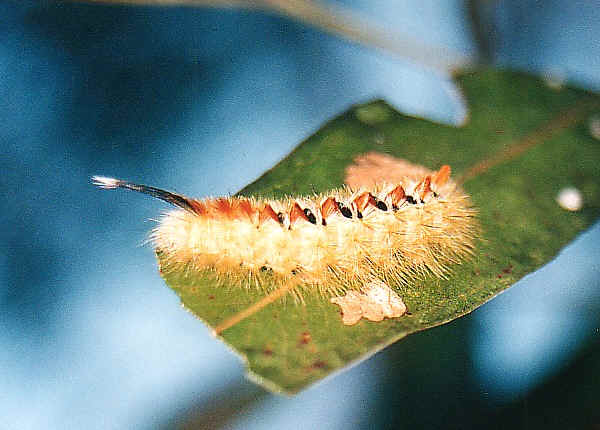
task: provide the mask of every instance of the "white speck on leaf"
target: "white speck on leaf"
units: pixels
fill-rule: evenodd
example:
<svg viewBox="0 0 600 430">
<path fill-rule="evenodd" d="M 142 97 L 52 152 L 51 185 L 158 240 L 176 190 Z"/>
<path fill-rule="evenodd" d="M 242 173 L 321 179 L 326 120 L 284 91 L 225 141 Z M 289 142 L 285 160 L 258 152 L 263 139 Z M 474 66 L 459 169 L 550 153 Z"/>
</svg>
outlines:
<svg viewBox="0 0 600 430">
<path fill-rule="evenodd" d="M 573 211 L 577 211 L 581 209 L 583 205 L 583 198 L 581 192 L 577 189 L 573 187 L 569 187 L 567 188 L 563 188 L 559 193 L 556 200 L 561 207 L 566 210 Z"/>
<path fill-rule="evenodd" d="M 591 116 L 588 122 L 589 131 L 591 136 L 597 140 L 600 140 L 600 115 L 595 115 Z"/>
</svg>

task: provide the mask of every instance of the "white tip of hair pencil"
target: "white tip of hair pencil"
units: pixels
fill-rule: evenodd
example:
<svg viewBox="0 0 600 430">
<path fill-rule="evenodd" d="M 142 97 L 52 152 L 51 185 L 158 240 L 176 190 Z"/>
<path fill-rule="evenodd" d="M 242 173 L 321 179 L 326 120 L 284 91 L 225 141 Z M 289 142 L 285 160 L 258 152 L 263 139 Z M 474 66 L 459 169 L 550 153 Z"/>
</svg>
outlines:
<svg viewBox="0 0 600 430">
<path fill-rule="evenodd" d="M 121 184 L 122 181 L 121 181 L 117 179 L 108 177 L 100 176 L 94 176 L 90 179 L 92 179 L 92 183 L 97 186 L 104 189 L 114 189 L 118 188 Z"/>
</svg>

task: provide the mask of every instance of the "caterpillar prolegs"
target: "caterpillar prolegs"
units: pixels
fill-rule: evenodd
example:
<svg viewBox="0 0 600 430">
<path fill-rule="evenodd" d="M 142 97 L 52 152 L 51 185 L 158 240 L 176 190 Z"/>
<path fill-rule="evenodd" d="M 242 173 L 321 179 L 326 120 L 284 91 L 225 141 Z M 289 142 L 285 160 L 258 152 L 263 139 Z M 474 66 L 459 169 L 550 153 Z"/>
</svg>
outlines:
<svg viewBox="0 0 600 430">
<path fill-rule="evenodd" d="M 357 290 L 376 279 L 391 284 L 412 283 L 425 276 L 446 277 L 452 264 L 460 263 L 473 249 L 478 229 L 470 199 L 450 178 L 450 166 L 444 165 L 436 173 L 420 169 L 417 174 L 408 173 L 392 184 L 380 183 L 368 189 L 343 187 L 321 194 L 276 200 L 248 197 L 233 197 L 194 199 L 152 187 L 100 176 L 93 177 L 93 183 L 104 189 L 124 188 L 151 195 L 178 207 L 163 216 L 151 235 L 151 240 L 161 257 L 161 271 L 214 271 L 219 276 L 236 282 L 263 284 L 276 288 L 293 283 L 295 292 L 305 289 L 313 289 L 325 294 L 335 295 L 346 290 Z"/>
</svg>

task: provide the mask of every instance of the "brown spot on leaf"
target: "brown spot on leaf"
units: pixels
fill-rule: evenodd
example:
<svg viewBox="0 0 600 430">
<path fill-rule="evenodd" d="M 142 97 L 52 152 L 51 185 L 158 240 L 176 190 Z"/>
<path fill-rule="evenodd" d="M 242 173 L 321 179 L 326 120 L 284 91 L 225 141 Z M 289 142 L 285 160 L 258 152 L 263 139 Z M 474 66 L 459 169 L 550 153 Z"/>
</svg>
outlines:
<svg viewBox="0 0 600 430">
<path fill-rule="evenodd" d="M 311 335 L 308 331 L 304 331 L 306 332 L 301 333 L 299 344 L 301 345 L 305 345 L 311 342 Z"/>
<path fill-rule="evenodd" d="M 312 365 L 311 367 L 314 369 L 322 369 L 327 367 L 328 366 L 326 362 L 321 360 L 316 360 Z"/>
<path fill-rule="evenodd" d="M 209 294 L 208 299 L 211 300 L 215 299 L 215 296 L 214 295 L 210 295 Z"/>
<path fill-rule="evenodd" d="M 271 356 L 273 355 L 273 351 L 270 346 L 266 346 L 263 350 L 263 354 L 266 356 Z"/>
</svg>

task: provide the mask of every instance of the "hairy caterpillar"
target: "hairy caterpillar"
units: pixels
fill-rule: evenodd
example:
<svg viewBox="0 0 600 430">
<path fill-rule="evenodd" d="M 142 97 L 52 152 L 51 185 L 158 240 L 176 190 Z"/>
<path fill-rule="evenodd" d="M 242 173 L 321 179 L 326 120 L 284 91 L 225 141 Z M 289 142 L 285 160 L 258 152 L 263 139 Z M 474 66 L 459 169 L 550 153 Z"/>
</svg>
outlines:
<svg viewBox="0 0 600 430">
<path fill-rule="evenodd" d="M 393 184 L 381 183 L 369 189 L 338 188 L 323 194 L 306 197 L 292 197 L 276 200 L 240 197 L 193 199 L 174 193 L 117 179 L 98 176 L 92 178 L 95 185 L 105 189 L 125 188 L 147 194 L 168 202 L 178 208 L 165 214 L 151 234 L 151 239 L 161 257 L 161 270 L 213 271 L 232 280 L 278 287 L 291 284 L 330 294 L 337 294 L 348 289 L 357 289 L 375 279 L 393 283 L 407 283 L 428 275 L 446 277 L 450 265 L 458 263 L 473 250 L 477 228 L 470 200 L 450 178 L 450 166 L 444 165 L 436 173 L 422 169 L 415 173 L 408 172 Z"/>
</svg>

